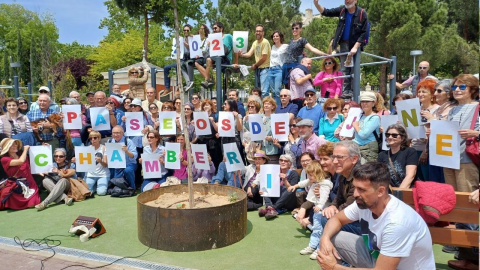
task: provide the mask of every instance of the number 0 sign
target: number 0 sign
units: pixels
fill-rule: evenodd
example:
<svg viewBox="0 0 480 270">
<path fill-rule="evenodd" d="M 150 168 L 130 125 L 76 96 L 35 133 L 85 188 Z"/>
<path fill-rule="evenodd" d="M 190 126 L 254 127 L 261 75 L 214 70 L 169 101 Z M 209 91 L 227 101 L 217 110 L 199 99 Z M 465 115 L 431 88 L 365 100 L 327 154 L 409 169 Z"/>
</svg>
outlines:
<svg viewBox="0 0 480 270">
<path fill-rule="evenodd" d="M 215 33 L 213 34 L 209 34 L 208 39 L 210 43 L 209 52 L 210 56 L 225 56 L 223 42 L 222 33 Z"/>
<path fill-rule="evenodd" d="M 248 31 L 234 31 L 233 34 L 233 48 L 235 53 L 242 51 L 242 53 L 246 53 L 248 48 Z"/>
<path fill-rule="evenodd" d="M 203 54 L 200 47 L 201 45 L 201 40 L 200 35 L 195 35 L 191 38 L 189 38 L 190 56 L 191 59 L 196 59 L 197 55 L 199 57 L 203 57 Z"/>
</svg>

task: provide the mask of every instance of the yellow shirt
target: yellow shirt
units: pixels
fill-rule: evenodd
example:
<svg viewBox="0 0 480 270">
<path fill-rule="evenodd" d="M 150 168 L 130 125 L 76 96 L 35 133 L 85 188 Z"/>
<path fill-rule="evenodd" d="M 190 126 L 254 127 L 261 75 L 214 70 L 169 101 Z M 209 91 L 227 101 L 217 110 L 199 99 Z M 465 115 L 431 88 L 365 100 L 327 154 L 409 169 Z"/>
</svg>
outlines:
<svg viewBox="0 0 480 270">
<path fill-rule="evenodd" d="M 252 45 L 252 49 L 254 49 L 255 57 L 255 62 L 258 62 L 262 57 L 262 55 L 266 54 L 267 56 L 266 60 L 257 68 L 265 68 L 270 66 L 270 62 L 271 46 L 269 42 L 266 38 L 263 38 L 261 43 L 259 45 L 256 39 Z"/>
</svg>

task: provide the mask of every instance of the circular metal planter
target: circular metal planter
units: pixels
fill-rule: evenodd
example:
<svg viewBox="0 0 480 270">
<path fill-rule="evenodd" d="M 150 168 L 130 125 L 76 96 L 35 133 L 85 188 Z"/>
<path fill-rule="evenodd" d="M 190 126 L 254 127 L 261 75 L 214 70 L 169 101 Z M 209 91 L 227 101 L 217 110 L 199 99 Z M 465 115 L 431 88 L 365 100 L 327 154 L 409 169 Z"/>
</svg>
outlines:
<svg viewBox="0 0 480 270">
<path fill-rule="evenodd" d="M 236 202 L 220 206 L 206 208 L 190 209 L 169 209 L 149 206 L 144 203 L 157 199 L 161 195 L 165 193 L 181 194 L 188 191 L 187 185 L 175 185 L 151 190 L 139 194 L 137 198 L 137 211 L 138 237 L 141 243 L 152 248 L 168 251 L 197 251 L 206 250 L 223 247 L 236 243 L 245 237 L 247 230 L 247 195 L 243 190 L 229 186 L 222 185 L 202 184 L 193 184 L 194 192 L 198 192 L 205 195 L 209 192 L 219 195 L 227 196 L 235 192 L 238 199 Z"/>
</svg>

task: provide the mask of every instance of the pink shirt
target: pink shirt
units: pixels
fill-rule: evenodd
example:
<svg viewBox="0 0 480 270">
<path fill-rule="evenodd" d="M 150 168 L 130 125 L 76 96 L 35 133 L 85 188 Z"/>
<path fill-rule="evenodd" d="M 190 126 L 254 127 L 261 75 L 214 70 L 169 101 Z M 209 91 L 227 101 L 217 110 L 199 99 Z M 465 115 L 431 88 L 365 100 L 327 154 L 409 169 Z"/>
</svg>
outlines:
<svg viewBox="0 0 480 270">
<path fill-rule="evenodd" d="M 308 89 L 314 88 L 313 87 L 312 83 L 308 80 L 304 83 L 301 85 L 297 84 L 296 81 L 297 79 L 305 77 L 305 73 L 300 68 L 296 68 L 291 71 L 290 76 L 290 82 L 291 98 L 292 100 L 300 98 L 304 98 L 305 91 Z"/>
<path fill-rule="evenodd" d="M 307 141 L 303 140 L 300 141 L 302 153 L 307 152 L 308 152 L 312 153 L 315 157 L 315 159 L 319 160 L 319 156 L 317 154 L 317 148 L 326 143 L 327 141 L 324 139 L 319 137 L 314 133 L 313 132 L 311 136 Z"/>
<path fill-rule="evenodd" d="M 322 71 L 315 76 L 314 83 L 315 87 L 320 85 L 321 89 L 321 96 L 324 97 L 327 91 L 331 93 L 330 94 L 329 97 L 332 98 L 336 95 L 341 96 L 342 93 L 343 79 L 335 79 L 331 82 L 330 83 L 326 82 L 323 82 L 323 79 L 326 78 L 341 76 L 344 75 L 339 71 L 335 71 L 334 73 L 330 74 L 324 71 Z"/>
</svg>

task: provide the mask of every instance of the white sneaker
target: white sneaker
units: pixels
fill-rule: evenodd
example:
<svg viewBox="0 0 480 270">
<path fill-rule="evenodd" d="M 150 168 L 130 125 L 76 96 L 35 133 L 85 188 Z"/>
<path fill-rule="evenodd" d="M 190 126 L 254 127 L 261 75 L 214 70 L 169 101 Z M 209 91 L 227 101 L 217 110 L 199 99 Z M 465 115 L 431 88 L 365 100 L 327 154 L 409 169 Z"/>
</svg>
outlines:
<svg viewBox="0 0 480 270">
<path fill-rule="evenodd" d="M 193 87 L 194 83 L 192 80 L 190 83 L 189 81 L 184 89 L 184 92 L 187 92 Z"/>
<path fill-rule="evenodd" d="M 316 260 L 318 253 L 318 252 L 316 249 L 312 254 L 311 252 L 310 259 L 315 260 Z"/>
<path fill-rule="evenodd" d="M 302 255 L 312 254 L 312 253 L 316 251 L 315 249 L 309 246 L 307 246 L 307 247 L 301 250 L 300 253 Z"/>
</svg>

